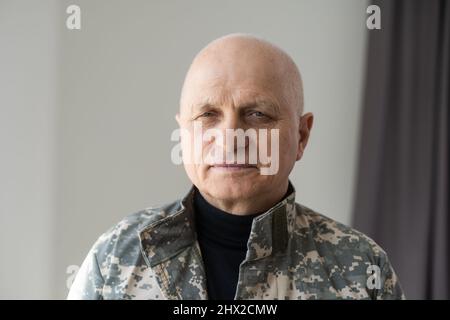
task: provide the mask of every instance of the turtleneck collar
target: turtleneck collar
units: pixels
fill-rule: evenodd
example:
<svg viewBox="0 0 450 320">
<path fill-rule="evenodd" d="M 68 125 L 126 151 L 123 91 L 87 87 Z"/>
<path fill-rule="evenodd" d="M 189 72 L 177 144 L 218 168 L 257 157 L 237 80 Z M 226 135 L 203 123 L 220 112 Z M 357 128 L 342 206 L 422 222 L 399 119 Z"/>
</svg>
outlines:
<svg viewBox="0 0 450 320">
<path fill-rule="evenodd" d="M 247 244 L 250 234 L 254 218 L 255 218 L 267 211 L 243 215 L 237 215 L 222 210 L 212 205 L 204 198 L 196 187 L 194 187 L 193 203 L 195 214 L 195 221 L 198 239 L 204 239 L 212 242 L 219 246 L 245 250 L 247 249 Z M 284 200 L 288 195 L 292 193 L 293 189 L 290 183 L 288 189 L 285 195 L 280 201 Z"/>
<path fill-rule="evenodd" d="M 183 199 L 168 206 L 155 217 L 156 220 L 151 223 L 143 224 L 140 228 L 139 232 L 141 241 L 141 246 L 149 265 L 155 266 L 173 257 L 190 245 L 194 244 L 196 239 L 195 216 L 193 201 L 196 187 L 192 186 L 191 190 Z M 286 250 L 287 243 L 295 223 L 296 208 L 295 197 L 295 188 L 289 183 L 288 195 L 270 209 L 254 218 L 247 247 L 247 253 L 246 260 L 251 261 L 261 259 L 274 254 L 282 253 Z"/>
<path fill-rule="evenodd" d="M 195 190 L 194 199 L 195 221 L 197 228 L 197 234 L 200 239 L 205 239 L 221 246 L 245 250 L 247 247 L 247 243 L 250 233 L 253 219 L 263 213 L 263 212 L 246 215 L 238 215 L 229 213 L 217 208 L 209 203 L 196 188 Z"/>
</svg>

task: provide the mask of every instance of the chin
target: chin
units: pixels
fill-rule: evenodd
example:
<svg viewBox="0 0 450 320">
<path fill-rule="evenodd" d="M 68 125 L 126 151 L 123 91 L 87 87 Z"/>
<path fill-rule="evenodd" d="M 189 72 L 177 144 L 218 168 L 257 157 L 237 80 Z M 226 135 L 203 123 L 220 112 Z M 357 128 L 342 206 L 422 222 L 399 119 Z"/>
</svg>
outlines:
<svg viewBox="0 0 450 320">
<path fill-rule="evenodd" d="M 225 191 L 225 189 L 220 189 L 222 190 L 212 190 L 212 192 L 209 192 L 210 194 L 213 198 L 222 200 L 227 201 L 239 201 L 240 199 L 244 199 L 252 197 L 252 193 L 250 192 L 242 191 L 238 190 L 234 190 L 230 192 Z"/>
<path fill-rule="evenodd" d="M 223 178 L 221 179 L 215 179 L 208 184 L 208 192 L 212 197 L 225 200 L 228 199 L 230 200 L 235 199 L 250 198 L 259 192 L 256 184 L 249 180 L 247 181 L 239 181 L 239 179 L 231 179 Z"/>
</svg>

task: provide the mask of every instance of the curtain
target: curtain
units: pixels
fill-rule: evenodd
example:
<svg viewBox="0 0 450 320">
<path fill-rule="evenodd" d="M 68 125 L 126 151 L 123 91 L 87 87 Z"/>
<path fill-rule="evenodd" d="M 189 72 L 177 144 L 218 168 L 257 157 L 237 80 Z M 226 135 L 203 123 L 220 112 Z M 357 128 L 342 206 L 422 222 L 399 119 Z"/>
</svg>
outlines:
<svg viewBox="0 0 450 320">
<path fill-rule="evenodd" d="M 381 8 L 381 30 L 368 30 L 369 36 L 364 104 L 363 109 L 359 161 L 354 209 L 353 226 L 371 237 L 385 249 L 398 275 L 407 298 L 414 299 L 450 299 L 449 228 L 448 186 L 449 110 L 450 11 L 449 0 L 397 0 L 393 1 L 372 1 Z"/>
</svg>

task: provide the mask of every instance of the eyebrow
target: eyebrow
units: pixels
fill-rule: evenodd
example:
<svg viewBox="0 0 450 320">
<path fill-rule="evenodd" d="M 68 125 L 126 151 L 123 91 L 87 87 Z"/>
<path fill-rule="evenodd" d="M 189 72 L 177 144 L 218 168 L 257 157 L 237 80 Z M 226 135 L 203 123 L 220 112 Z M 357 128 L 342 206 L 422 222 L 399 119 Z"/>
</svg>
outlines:
<svg viewBox="0 0 450 320">
<path fill-rule="evenodd" d="M 248 109 L 252 108 L 259 107 L 270 110 L 273 110 L 276 114 L 280 114 L 280 109 L 278 105 L 270 100 L 269 100 L 265 98 L 256 98 L 256 99 L 246 102 L 243 103 L 238 106 L 238 109 Z M 199 103 L 197 103 L 192 105 L 191 108 L 192 111 L 202 111 L 206 109 L 215 108 L 219 108 L 210 100 L 208 99 L 204 101 Z"/>
</svg>

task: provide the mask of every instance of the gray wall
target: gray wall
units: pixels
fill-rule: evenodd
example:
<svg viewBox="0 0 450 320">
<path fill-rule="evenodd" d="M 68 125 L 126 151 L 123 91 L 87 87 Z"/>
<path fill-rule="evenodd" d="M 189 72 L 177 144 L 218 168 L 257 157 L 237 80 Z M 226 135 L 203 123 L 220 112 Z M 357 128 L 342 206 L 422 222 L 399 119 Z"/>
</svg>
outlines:
<svg viewBox="0 0 450 320">
<path fill-rule="evenodd" d="M 44 5 L 33 1 L 0 1 L 0 229 L 0 299 L 13 298 L 47 298 L 54 294 L 51 287 L 55 256 L 53 248 L 56 211 L 56 171 L 57 143 L 56 118 L 59 88 L 58 79 L 58 34 L 60 29 L 56 28 L 56 1 L 47 1 Z"/>
<path fill-rule="evenodd" d="M 1 172 L 3 181 L 0 186 L 2 227 L 8 226 L 6 233 L 1 234 L 0 255 L 2 259 L 1 272 L 0 297 L 18 297 L 65 298 L 66 292 L 67 266 L 80 264 L 95 239 L 124 216 L 145 207 L 170 201 L 183 196 L 190 186 L 182 168 L 171 164 L 170 152 L 175 143 L 170 141 L 170 134 L 176 127 L 174 116 L 184 75 L 194 54 L 212 39 L 231 32 L 253 33 L 277 44 L 290 53 L 301 69 L 304 81 L 306 110 L 315 113 L 315 122 L 310 142 L 305 155 L 292 174 L 298 201 L 342 222 L 349 224 L 353 192 L 366 36 L 365 23 L 366 1 L 213 1 L 43 1 L 38 5 L 29 0 L 24 7 L 34 7 L 23 11 L 24 4 L 12 1 L 0 1 L 0 64 L 8 73 L 0 73 Z M 72 3 L 80 4 L 82 12 L 82 30 L 73 32 L 64 28 L 65 8 Z"/>
</svg>

